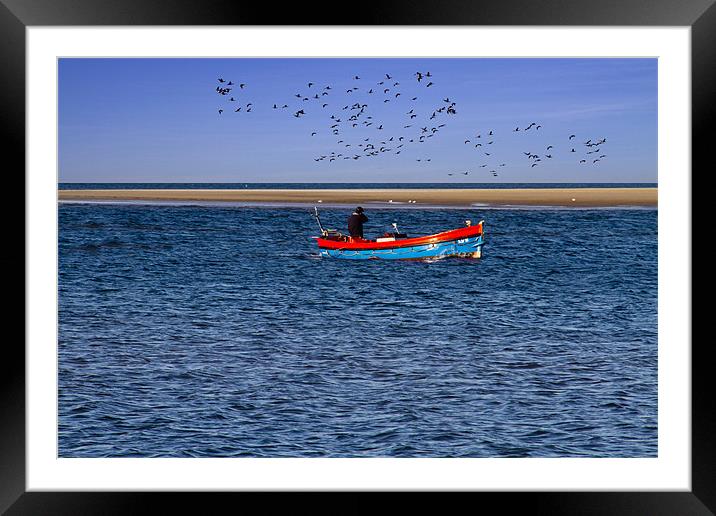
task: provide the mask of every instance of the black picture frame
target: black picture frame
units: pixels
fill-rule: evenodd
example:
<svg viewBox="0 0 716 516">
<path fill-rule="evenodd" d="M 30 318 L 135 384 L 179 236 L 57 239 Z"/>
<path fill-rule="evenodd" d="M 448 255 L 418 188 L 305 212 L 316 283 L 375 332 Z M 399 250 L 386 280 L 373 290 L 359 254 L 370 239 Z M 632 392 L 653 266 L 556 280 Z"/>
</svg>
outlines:
<svg viewBox="0 0 716 516">
<path fill-rule="evenodd" d="M 5 157 L 14 156 L 10 170 L 17 183 L 10 186 L 25 199 L 24 169 L 25 165 L 25 30 L 27 26 L 144 25 L 427 25 L 627 26 L 682 26 L 691 28 L 692 118 L 692 169 L 704 165 L 713 147 L 716 95 L 716 9 L 713 0 L 624 0 L 607 4 L 587 0 L 432 2 L 422 0 L 381 2 L 356 8 L 349 16 L 334 3 L 289 4 L 245 3 L 203 0 L 0 0 L 0 42 L 2 123 Z M 26 492 L 25 426 L 25 339 L 6 339 L 0 369 L 0 514 L 121 514 L 157 511 L 150 506 L 159 502 L 163 513 L 176 511 L 210 513 L 248 493 Z M 585 514 L 696 515 L 716 513 L 715 418 L 716 405 L 711 394 L 711 363 L 708 359 L 709 338 L 681 343 L 691 347 L 692 367 L 692 489 L 688 492 L 534 492 L 472 493 L 481 509 L 499 506 L 501 511 L 519 504 L 538 514 Z M 18 207 L 5 202 L 6 235 L 19 256 L 2 256 L 7 270 L 19 283 L 18 269 L 25 271 L 25 226 L 16 223 Z M 8 322 L 16 324 L 25 308 L 24 284 L 20 298 L 12 296 L 12 307 L 5 311 Z M 351 507 L 359 509 L 360 501 Z"/>
</svg>

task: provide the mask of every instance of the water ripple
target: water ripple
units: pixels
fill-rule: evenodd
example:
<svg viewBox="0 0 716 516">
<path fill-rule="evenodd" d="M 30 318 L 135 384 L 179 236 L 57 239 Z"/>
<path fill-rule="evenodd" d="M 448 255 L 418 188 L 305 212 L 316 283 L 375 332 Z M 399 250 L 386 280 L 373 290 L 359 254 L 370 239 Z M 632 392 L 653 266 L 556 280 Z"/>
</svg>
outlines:
<svg viewBox="0 0 716 516">
<path fill-rule="evenodd" d="M 351 262 L 318 258 L 313 239 L 315 228 L 307 210 L 226 206 L 92 205 L 62 203 L 59 207 L 59 454 L 64 457 L 655 457 L 657 453 L 657 212 L 653 210 L 488 210 L 471 218 L 486 218 L 486 244 L 483 260 L 444 260 L 433 262 Z M 380 233 L 397 218 L 402 230 L 417 235 L 452 228 L 466 218 L 463 210 L 372 210 L 368 234 Z M 322 222 L 329 227 L 344 227 L 346 210 L 325 209 Z"/>
</svg>

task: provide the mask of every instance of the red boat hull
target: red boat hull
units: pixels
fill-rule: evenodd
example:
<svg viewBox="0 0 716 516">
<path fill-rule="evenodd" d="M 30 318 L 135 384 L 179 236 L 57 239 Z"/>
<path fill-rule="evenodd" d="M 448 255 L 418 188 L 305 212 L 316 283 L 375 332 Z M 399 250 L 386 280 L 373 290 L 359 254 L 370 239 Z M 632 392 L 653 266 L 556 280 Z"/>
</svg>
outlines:
<svg viewBox="0 0 716 516">
<path fill-rule="evenodd" d="M 410 247 L 451 241 L 475 237 L 482 235 L 483 231 L 483 226 L 480 222 L 478 225 L 451 230 L 436 234 L 421 237 L 397 239 L 393 241 L 379 242 L 356 237 L 343 236 L 339 239 L 335 239 L 315 237 L 319 248 L 333 250 L 372 250 L 391 249 L 405 247 Z"/>
</svg>

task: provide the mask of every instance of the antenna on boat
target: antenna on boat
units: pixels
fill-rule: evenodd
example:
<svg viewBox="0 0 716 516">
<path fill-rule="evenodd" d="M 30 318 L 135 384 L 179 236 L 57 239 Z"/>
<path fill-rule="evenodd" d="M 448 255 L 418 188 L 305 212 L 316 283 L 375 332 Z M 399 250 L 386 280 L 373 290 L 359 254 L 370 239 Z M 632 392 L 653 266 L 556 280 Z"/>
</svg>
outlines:
<svg viewBox="0 0 716 516">
<path fill-rule="evenodd" d="M 396 233 L 400 233 L 399 228 L 398 230 L 397 222 L 394 222 L 391 224 L 394 229 Z"/>
<path fill-rule="evenodd" d="M 313 215 L 317 222 L 322 235 L 326 235 L 326 230 L 323 228 L 317 208 L 317 207 L 314 206 L 314 211 Z"/>
</svg>

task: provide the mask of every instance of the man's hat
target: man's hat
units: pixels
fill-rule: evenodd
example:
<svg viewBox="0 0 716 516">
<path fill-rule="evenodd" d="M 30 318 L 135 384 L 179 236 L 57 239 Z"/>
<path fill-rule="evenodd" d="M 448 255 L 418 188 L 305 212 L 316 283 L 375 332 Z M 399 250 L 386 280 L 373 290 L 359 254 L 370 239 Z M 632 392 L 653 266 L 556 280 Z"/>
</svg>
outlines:
<svg viewBox="0 0 716 516">
<path fill-rule="evenodd" d="M 355 211 L 357 212 L 355 213 L 361 213 L 365 210 L 363 208 L 359 206 L 360 207 L 357 207 Z"/>
</svg>

